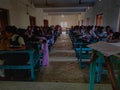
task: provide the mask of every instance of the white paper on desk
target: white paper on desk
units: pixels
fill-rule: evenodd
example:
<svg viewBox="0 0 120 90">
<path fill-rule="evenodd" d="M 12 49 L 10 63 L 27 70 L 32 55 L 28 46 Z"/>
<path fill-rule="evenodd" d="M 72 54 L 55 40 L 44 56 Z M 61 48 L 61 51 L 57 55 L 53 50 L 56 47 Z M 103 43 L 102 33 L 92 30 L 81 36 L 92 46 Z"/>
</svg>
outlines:
<svg viewBox="0 0 120 90">
<path fill-rule="evenodd" d="M 106 56 L 114 55 L 120 53 L 120 46 L 112 45 L 112 44 L 105 42 L 101 41 L 93 44 L 91 44 L 87 46 L 95 50 L 100 52 Z"/>
<path fill-rule="evenodd" d="M 109 43 L 116 46 L 119 46 L 120 48 L 120 42 L 116 42 L 118 43 Z"/>
</svg>

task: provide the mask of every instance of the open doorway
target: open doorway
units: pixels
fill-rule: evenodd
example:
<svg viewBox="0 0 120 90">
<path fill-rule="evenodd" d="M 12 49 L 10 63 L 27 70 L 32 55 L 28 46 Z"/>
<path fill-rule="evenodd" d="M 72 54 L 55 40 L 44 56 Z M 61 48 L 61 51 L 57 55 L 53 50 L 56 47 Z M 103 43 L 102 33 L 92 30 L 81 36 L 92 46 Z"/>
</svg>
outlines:
<svg viewBox="0 0 120 90">
<path fill-rule="evenodd" d="M 33 16 L 29 16 L 30 24 L 30 26 L 36 26 L 36 18 Z"/>
<path fill-rule="evenodd" d="M 8 26 L 9 21 L 8 14 L 9 16 L 9 11 L 6 9 L 4 9 L 0 8 L 0 32 L 4 30 L 5 30 L 6 26 Z"/>
<path fill-rule="evenodd" d="M 84 20 L 82 18 L 81 23 L 82 26 L 84 24 Z"/>
<path fill-rule="evenodd" d="M 86 18 L 86 26 L 90 25 L 90 18 L 88 18 L 90 17 Z"/>
<path fill-rule="evenodd" d="M 48 27 L 49 26 L 48 21 L 47 19 L 44 19 L 44 27 Z"/>
<path fill-rule="evenodd" d="M 68 23 L 66 21 L 62 21 L 60 24 L 62 28 L 63 31 L 65 31 L 68 26 Z"/>
<path fill-rule="evenodd" d="M 103 24 L 103 13 L 101 14 L 96 15 L 96 25 L 98 26 L 102 26 Z"/>
</svg>

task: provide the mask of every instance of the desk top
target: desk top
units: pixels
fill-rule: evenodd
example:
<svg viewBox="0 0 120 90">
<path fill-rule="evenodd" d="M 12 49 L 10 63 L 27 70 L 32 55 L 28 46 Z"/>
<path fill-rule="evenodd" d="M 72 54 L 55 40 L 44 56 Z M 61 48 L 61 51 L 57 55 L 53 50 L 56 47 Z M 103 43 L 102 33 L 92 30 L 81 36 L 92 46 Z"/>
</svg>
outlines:
<svg viewBox="0 0 120 90">
<path fill-rule="evenodd" d="M 120 55 L 116 54 L 117 55 L 113 55 L 120 59 Z"/>
<path fill-rule="evenodd" d="M 108 42 L 99 41 L 101 42 L 99 42 L 92 44 L 88 45 L 88 47 L 89 47 L 100 52 L 106 56 L 114 55 L 120 53 L 120 43 L 116 44 L 106 43 Z"/>
<path fill-rule="evenodd" d="M 109 43 L 116 46 L 119 46 L 120 48 L 120 42 L 116 42 L 118 43 Z"/>
<path fill-rule="evenodd" d="M 5 53 L 26 53 L 33 54 L 34 52 L 34 50 L 0 50 L 0 54 Z"/>
</svg>

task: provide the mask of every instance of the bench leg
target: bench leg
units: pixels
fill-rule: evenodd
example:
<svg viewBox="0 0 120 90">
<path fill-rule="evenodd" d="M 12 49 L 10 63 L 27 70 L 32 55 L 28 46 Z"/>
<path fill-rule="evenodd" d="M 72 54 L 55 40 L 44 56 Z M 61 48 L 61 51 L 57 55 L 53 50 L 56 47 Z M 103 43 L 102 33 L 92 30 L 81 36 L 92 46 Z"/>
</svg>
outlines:
<svg viewBox="0 0 120 90">
<path fill-rule="evenodd" d="M 94 60 L 90 65 L 90 83 L 89 90 L 94 90 L 94 86 L 95 76 L 95 68 L 96 64 Z"/>
<path fill-rule="evenodd" d="M 101 78 L 102 74 L 101 76 L 102 70 L 102 66 L 101 59 L 99 58 L 97 58 L 96 63 L 96 83 L 100 83 L 101 79 Z"/>
<path fill-rule="evenodd" d="M 31 80 L 34 80 L 35 78 L 34 66 L 33 68 L 32 66 L 31 71 Z"/>
<path fill-rule="evenodd" d="M 90 60 L 90 83 L 89 90 L 94 90 L 94 86 L 95 78 L 95 74 L 96 62 L 96 51 L 94 50 L 93 49 L 92 54 Z"/>
<path fill-rule="evenodd" d="M 116 82 L 115 77 L 113 70 L 112 63 L 111 65 L 110 58 L 108 57 L 104 57 L 105 59 L 105 61 L 107 68 L 109 74 L 108 74 L 111 81 L 112 86 L 113 90 L 119 90 Z"/>
</svg>

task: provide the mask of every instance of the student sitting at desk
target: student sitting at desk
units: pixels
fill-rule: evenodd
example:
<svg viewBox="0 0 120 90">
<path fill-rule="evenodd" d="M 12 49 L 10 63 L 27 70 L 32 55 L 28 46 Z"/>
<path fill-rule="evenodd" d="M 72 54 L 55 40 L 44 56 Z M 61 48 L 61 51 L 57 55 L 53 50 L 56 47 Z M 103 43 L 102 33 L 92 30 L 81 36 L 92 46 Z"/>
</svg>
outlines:
<svg viewBox="0 0 120 90">
<path fill-rule="evenodd" d="M 14 26 L 7 26 L 5 32 L 5 39 L 7 40 L 3 40 L 3 42 L 1 43 L 2 45 L 1 50 L 25 50 L 26 48 L 25 43 L 23 38 L 17 34 L 16 35 L 17 28 Z M 20 53 L 22 54 L 18 54 L 16 53 L 13 58 L 13 54 L 12 53 L 10 54 L 1 55 L 3 56 L 1 57 L 0 58 L 5 59 L 3 61 L 5 62 L 2 64 L 7 65 L 23 65 L 27 63 L 28 61 L 28 56 L 29 55 L 25 54 Z M 12 70 L 13 71 L 9 70 L 5 70 L 5 76 L 9 78 L 9 77 L 12 78 L 10 77 L 14 75 L 17 77 L 19 74 L 16 75 L 13 73 L 17 73 L 21 70 L 18 71 L 14 70 L 16 71 Z M 2 43 L 6 44 L 4 46 Z"/>
<path fill-rule="evenodd" d="M 17 28 L 14 26 L 10 26 L 6 27 L 6 31 L 5 29 L 7 39 L 9 40 L 9 45 L 11 45 L 6 48 L 9 50 L 25 50 L 26 49 L 24 39 L 20 36 L 17 34 L 16 35 L 17 31 Z M 12 48 L 12 47 L 16 47 L 16 48 Z M 19 48 L 17 48 L 17 47 L 18 47 Z"/>
<path fill-rule="evenodd" d="M 108 34 L 107 42 L 114 43 L 115 43 L 120 41 L 120 33 L 119 32 L 115 32 L 113 33 L 109 35 Z"/>
</svg>

